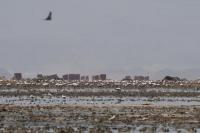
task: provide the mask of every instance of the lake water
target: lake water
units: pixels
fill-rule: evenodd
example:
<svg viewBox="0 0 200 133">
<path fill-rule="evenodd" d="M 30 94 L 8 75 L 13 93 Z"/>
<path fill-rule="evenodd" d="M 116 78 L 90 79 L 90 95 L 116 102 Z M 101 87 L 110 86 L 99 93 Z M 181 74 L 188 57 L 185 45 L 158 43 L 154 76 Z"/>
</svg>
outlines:
<svg viewBox="0 0 200 133">
<path fill-rule="evenodd" d="M 28 96 L 14 97 L 15 96 L 9 97 L 4 97 L 0 96 L 0 104 L 10 104 L 22 106 L 43 105 L 95 105 L 99 106 L 106 105 L 125 105 L 125 106 L 149 104 L 154 105 L 158 105 L 156 106 L 163 105 L 161 106 L 166 105 L 166 106 L 171 105 L 178 106 L 185 105 L 189 106 L 194 105 L 200 105 L 200 97 L 192 97 L 194 98 L 188 97 L 158 97 L 154 98 L 142 97 L 121 97 L 123 98 L 117 97 L 64 97 L 66 96 L 60 97 L 42 97 L 44 98 L 38 97 L 32 97 Z"/>
</svg>

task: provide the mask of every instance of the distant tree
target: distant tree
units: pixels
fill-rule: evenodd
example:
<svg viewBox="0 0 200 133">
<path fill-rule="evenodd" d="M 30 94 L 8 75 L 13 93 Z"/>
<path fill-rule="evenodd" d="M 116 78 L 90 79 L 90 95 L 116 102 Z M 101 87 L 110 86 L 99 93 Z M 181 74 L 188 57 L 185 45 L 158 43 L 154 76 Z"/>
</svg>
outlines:
<svg viewBox="0 0 200 133">
<path fill-rule="evenodd" d="M 182 80 L 178 77 L 167 76 L 166 75 L 162 81 L 180 81 Z"/>
</svg>

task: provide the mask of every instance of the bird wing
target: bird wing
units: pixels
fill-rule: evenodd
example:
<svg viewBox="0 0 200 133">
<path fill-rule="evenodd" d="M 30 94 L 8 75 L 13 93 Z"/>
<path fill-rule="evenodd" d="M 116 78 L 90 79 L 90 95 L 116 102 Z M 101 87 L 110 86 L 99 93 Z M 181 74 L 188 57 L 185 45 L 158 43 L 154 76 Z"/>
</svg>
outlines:
<svg viewBox="0 0 200 133">
<path fill-rule="evenodd" d="M 46 19 L 44 20 L 51 20 L 52 18 L 52 12 L 50 11 Z"/>
<path fill-rule="evenodd" d="M 50 10 L 48 17 L 51 18 L 52 16 L 52 12 Z"/>
</svg>

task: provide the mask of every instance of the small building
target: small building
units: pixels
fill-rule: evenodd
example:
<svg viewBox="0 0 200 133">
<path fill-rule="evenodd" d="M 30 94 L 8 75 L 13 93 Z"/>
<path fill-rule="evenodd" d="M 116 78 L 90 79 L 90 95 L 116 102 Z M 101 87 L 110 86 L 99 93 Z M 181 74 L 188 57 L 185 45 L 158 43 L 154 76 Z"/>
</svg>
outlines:
<svg viewBox="0 0 200 133">
<path fill-rule="evenodd" d="M 96 75 L 92 76 L 92 80 L 106 80 L 106 74 L 99 74 L 101 75 Z"/>
<path fill-rule="evenodd" d="M 136 76 L 135 75 L 134 80 L 136 80 L 140 81 L 149 80 L 149 76 Z"/>
<path fill-rule="evenodd" d="M 70 75 L 66 74 L 64 75 L 63 76 L 64 81 L 65 80 L 69 80 L 69 76 Z"/>
<path fill-rule="evenodd" d="M 81 79 L 83 81 L 85 81 L 86 77 L 87 76 L 81 76 L 80 80 Z"/>
<path fill-rule="evenodd" d="M 57 74 L 52 74 L 54 75 L 46 75 L 42 77 L 45 79 L 50 80 L 55 79 L 53 80 L 58 80 L 59 78 Z"/>
<path fill-rule="evenodd" d="M 69 73 L 68 78 L 69 81 L 80 80 L 80 74 L 70 74 Z"/>
<path fill-rule="evenodd" d="M 13 79 L 18 80 L 22 80 L 22 73 L 14 73 L 14 75 Z"/>
<path fill-rule="evenodd" d="M 98 75 L 94 75 L 93 77 L 92 75 L 92 80 L 100 80 L 100 76 Z"/>
<path fill-rule="evenodd" d="M 81 76 L 80 80 L 81 79 L 83 81 L 89 81 L 89 76 Z"/>
<path fill-rule="evenodd" d="M 124 76 L 126 77 L 121 80 L 129 81 L 133 81 L 132 80 L 131 76 L 127 75 L 128 76 Z"/>
<path fill-rule="evenodd" d="M 89 76 L 86 76 L 85 79 L 87 81 L 89 81 Z"/>
<path fill-rule="evenodd" d="M 100 80 L 106 80 L 106 74 L 100 74 L 99 78 L 100 76 Z"/>
</svg>

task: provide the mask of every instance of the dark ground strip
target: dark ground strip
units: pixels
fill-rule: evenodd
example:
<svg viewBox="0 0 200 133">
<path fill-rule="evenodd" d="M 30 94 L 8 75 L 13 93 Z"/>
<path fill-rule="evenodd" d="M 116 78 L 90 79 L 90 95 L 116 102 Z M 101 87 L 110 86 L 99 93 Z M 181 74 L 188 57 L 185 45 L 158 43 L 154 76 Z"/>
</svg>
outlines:
<svg viewBox="0 0 200 133">
<path fill-rule="evenodd" d="M 194 106 L 190 107 L 186 106 L 181 106 L 177 107 L 173 106 L 166 106 L 162 107 L 154 106 L 105 106 L 103 107 L 93 106 L 35 106 L 23 107 L 7 105 L 0 105 L 0 128 L 5 130 L 20 129 L 21 131 L 31 129 L 38 128 L 42 130 L 46 130 L 51 128 L 55 128 L 57 132 L 65 131 L 66 132 L 74 132 L 74 127 L 78 127 L 80 131 L 81 130 L 85 130 L 85 128 L 90 128 L 90 130 L 107 130 L 111 128 L 119 128 L 119 130 L 124 127 L 129 128 L 134 125 L 152 125 L 152 130 L 158 128 L 157 126 L 161 124 L 171 126 L 186 128 L 187 127 L 196 128 L 200 128 L 200 107 Z M 117 125 L 122 125 L 122 127 L 117 127 Z"/>
<path fill-rule="evenodd" d="M 54 96 L 62 96 L 62 95 L 75 97 L 76 96 L 110 96 L 122 97 L 122 96 L 139 97 L 137 96 L 144 97 L 178 97 L 195 97 L 200 96 L 200 92 L 161 92 L 153 91 L 145 92 L 147 91 L 133 92 L 115 92 L 117 91 L 109 92 L 106 91 L 102 92 L 93 92 L 89 91 L 81 92 L 75 92 L 64 91 L 60 92 L 56 92 L 50 93 Z M 50 92 L 38 91 L 32 91 L 24 92 L 17 91 L 13 92 L 2 92 L 1 91 L 0 96 L 31 96 L 29 95 L 37 96 L 41 96 L 41 97 L 46 95 Z"/>
</svg>

